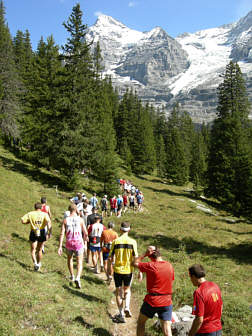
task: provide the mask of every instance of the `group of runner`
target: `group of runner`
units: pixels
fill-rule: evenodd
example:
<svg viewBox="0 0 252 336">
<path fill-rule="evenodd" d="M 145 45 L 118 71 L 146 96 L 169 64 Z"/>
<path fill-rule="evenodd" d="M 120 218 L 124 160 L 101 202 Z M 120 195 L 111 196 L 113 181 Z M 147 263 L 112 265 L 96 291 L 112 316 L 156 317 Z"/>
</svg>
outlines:
<svg viewBox="0 0 252 336">
<path fill-rule="evenodd" d="M 144 195 L 139 189 L 134 187 L 131 192 L 125 192 L 121 195 L 114 195 L 109 200 L 106 194 L 99 200 L 95 192 L 92 197 L 88 199 L 85 194 L 80 192 L 74 197 L 70 199 L 72 203 L 76 204 L 79 212 L 82 217 L 87 217 L 92 212 L 92 208 L 101 209 L 101 213 L 102 217 L 113 216 L 121 217 L 129 208 L 134 211 L 142 211 L 142 207 L 144 199 Z"/>
<path fill-rule="evenodd" d="M 129 208 L 133 210 L 133 211 L 137 210 L 140 211 L 142 210 L 142 206 L 144 199 L 144 197 L 142 191 L 130 181 L 129 180 L 122 179 L 118 180 L 119 183 L 124 196 L 124 207 L 126 203 L 126 209 L 129 201 Z"/>
<path fill-rule="evenodd" d="M 70 281 L 76 284 L 76 288 L 80 289 L 84 254 L 88 263 L 89 253 L 91 253 L 94 272 L 105 271 L 109 284 L 114 278 L 116 301 L 119 312 L 113 318 L 114 323 L 125 323 L 132 315 L 130 308 L 131 290 L 134 268 L 139 270 L 138 276 L 139 280 L 143 280 L 143 272 L 146 276 L 147 293 L 141 307 L 137 323 L 137 336 L 144 336 L 146 321 L 157 314 L 161 322 L 162 329 L 164 336 L 171 336 L 172 306 L 172 289 L 174 278 L 173 266 L 167 261 L 163 260 L 159 249 L 155 246 L 149 246 L 143 255 L 138 256 L 137 243 L 129 234 L 131 228 L 129 222 L 121 222 L 120 227 L 120 237 L 114 230 L 114 223 L 109 221 L 107 229 L 102 223 L 102 216 L 96 213 L 98 201 L 95 194 L 90 198 L 91 212 L 87 217 L 81 215 L 81 211 L 76 198 L 72 199 L 68 209 L 64 214 L 59 241 L 58 254 L 62 255 L 64 238 L 66 238 L 65 246 L 67 257 L 67 264 L 70 275 Z M 220 288 L 214 283 L 206 280 L 204 268 L 197 264 L 189 267 L 189 276 L 193 284 L 198 287 L 194 294 L 193 312 L 195 318 L 188 336 L 221 336 L 221 324 L 222 302 Z M 21 218 L 22 223 L 31 225 L 30 239 L 31 247 L 31 254 L 35 271 L 40 270 L 42 257 L 42 249 L 46 240 L 50 238 L 52 232 L 50 207 L 44 203 L 35 203 L 35 210 L 28 213 Z M 75 255 L 77 262 L 77 272 L 74 276 L 73 259 Z M 150 258 L 148 262 L 141 262 L 146 257 Z M 98 259 L 101 267 L 98 271 Z"/>
</svg>

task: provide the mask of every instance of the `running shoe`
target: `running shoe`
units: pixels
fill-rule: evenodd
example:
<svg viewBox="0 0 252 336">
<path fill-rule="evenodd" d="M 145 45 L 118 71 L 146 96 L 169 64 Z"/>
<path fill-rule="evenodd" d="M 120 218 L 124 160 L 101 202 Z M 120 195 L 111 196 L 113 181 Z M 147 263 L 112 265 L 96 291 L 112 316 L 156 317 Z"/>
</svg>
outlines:
<svg viewBox="0 0 252 336">
<path fill-rule="evenodd" d="M 69 278 L 68 278 L 70 282 L 74 282 L 75 281 L 75 277 L 73 276 L 69 276 Z"/>
<path fill-rule="evenodd" d="M 132 317 L 132 314 L 130 310 L 129 309 L 125 309 L 124 312 L 126 317 L 128 318 Z"/>
<path fill-rule="evenodd" d="M 126 323 L 124 316 L 120 315 L 122 314 L 118 314 L 116 315 L 112 318 L 112 320 L 113 322 L 118 323 Z"/>
<path fill-rule="evenodd" d="M 35 271 L 39 271 L 41 266 L 41 263 L 37 264 L 34 264 L 34 269 Z"/>
<path fill-rule="evenodd" d="M 112 275 L 111 277 L 110 275 L 107 279 L 108 285 L 110 285 L 113 279 Z"/>
<path fill-rule="evenodd" d="M 81 289 L 81 284 L 80 279 L 75 279 L 76 288 Z"/>
</svg>

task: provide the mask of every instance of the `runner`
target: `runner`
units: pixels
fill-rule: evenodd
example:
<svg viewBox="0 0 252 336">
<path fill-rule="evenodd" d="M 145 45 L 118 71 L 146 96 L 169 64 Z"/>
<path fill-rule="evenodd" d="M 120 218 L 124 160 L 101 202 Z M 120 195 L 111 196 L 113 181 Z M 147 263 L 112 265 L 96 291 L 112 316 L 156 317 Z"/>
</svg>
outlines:
<svg viewBox="0 0 252 336">
<path fill-rule="evenodd" d="M 87 216 L 87 228 L 89 228 L 89 226 L 95 223 L 95 219 L 98 215 L 99 216 L 97 212 L 98 211 L 97 208 L 93 207 L 92 209 L 92 213 L 91 214 Z"/>
<path fill-rule="evenodd" d="M 69 207 L 70 215 L 64 219 L 62 224 L 59 244 L 58 253 L 61 257 L 62 253 L 62 246 L 64 238 L 64 235 L 66 235 L 66 241 L 67 263 L 70 274 L 70 281 L 75 282 L 77 288 L 81 289 L 81 285 L 80 278 L 82 273 L 83 263 L 83 253 L 84 249 L 83 236 L 85 241 L 88 239 L 87 235 L 87 231 L 82 218 L 77 215 L 77 208 L 75 204 L 71 204 Z M 73 258 L 74 254 L 76 256 L 77 264 L 77 274 L 74 278 Z"/>
<path fill-rule="evenodd" d="M 79 200 L 79 203 L 75 206 L 77 206 L 77 214 L 84 219 L 84 212 L 83 203 L 82 196 Z"/>
<path fill-rule="evenodd" d="M 96 217 L 100 215 L 97 214 L 97 210 L 94 206 L 92 209 L 92 213 L 91 214 L 87 216 L 87 230 L 88 230 L 90 226 L 94 224 L 96 220 Z M 90 242 L 88 242 L 87 245 L 87 249 L 86 262 L 89 263 L 90 257 Z"/>
<path fill-rule="evenodd" d="M 138 206 L 138 211 L 141 211 L 142 209 L 142 205 L 144 197 L 143 196 L 142 192 L 139 192 L 136 197 Z"/>
<path fill-rule="evenodd" d="M 71 203 L 73 203 L 77 205 L 82 199 L 82 193 L 78 192 L 74 197 L 70 199 Z"/>
<path fill-rule="evenodd" d="M 101 237 L 102 233 L 104 230 L 103 224 L 100 223 L 101 219 L 99 215 L 96 215 L 94 224 L 90 225 L 88 229 L 89 241 L 89 248 L 91 252 L 92 256 L 92 260 L 95 273 L 100 273 L 101 270 L 102 272 L 104 268 L 103 265 L 103 259 L 101 247 Z M 100 262 L 100 271 L 98 269 L 98 258 Z"/>
<path fill-rule="evenodd" d="M 46 197 L 42 197 L 41 200 L 41 202 L 42 206 L 41 211 L 47 213 L 51 221 L 52 217 L 51 212 L 50 210 L 50 206 L 48 204 L 47 206 L 47 201 Z"/>
<path fill-rule="evenodd" d="M 131 188 L 131 194 L 135 195 L 136 189 L 136 188 L 132 183 Z"/>
<path fill-rule="evenodd" d="M 112 196 L 114 197 L 110 199 L 110 215 L 111 217 L 114 212 L 116 216 L 117 212 L 117 201 L 116 196 Z"/>
<path fill-rule="evenodd" d="M 42 253 L 42 249 L 45 241 L 50 238 L 52 232 L 52 228 L 50 219 L 47 213 L 41 211 L 42 207 L 42 203 L 35 203 L 34 207 L 36 211 L 32 211 L 24 215 L 21 219 L 22 224 L 30 224 L 31 228 L 30 234 L 29 238 L 31 247 L 31 254 L 32 260 L 34 264 L 34 270 L 39 271 L 41 267 Z"/>
<path fill-rule="evenodd" d="M 107 206 L 108 202 L 107 198 L 107 194 L 106 196 L 105 194 L 101 200 L 100 205 L 101 205 L 102 217 L 108 216 L 107 215 L 107 209 L 108 211 Z"/>
<path fill-rule="evenodd" d="M 222 333 L 221 317 L 222 313 L 222 305 L 223 307 L 221 292 L 217 284 L 210 282 L 205 279 L 205 271 L 202 265 L 196 264 L 189 268 L 189 274 L 191 281 L 194 286 L 199 287 L 195 290 L 194 295 L 193 309 L 192 314 L 196 316 L 194 320 L 188 336 L 220 336 Z"/>
<path fill-rule="evenodd" d="M 119 312 L 120 313 L 114 316 L 113 321 L 119 323 L 125 323 L 125 317 L 131 317 L 130 306 L 131 291 L 130 289 L 133 273 L 132 275 L 133 269 L 132 263 L 136 257 L 138 257 L 137 249 L 137 245 L 136 241 L 128 236 L 130 229 L 130 224 L 126 222 L 122 222 L 120 228 L 121 236 L 113 241 L 112 244 L 109 256 L 109 262 L 112 263 L 113 256 L 115 257 L 114 272 L 114 278 L 116 290 L 116 300 Z M 125 299 L 125 307 L 122 306 Z"/>
<path fill-rule="evenodd" d="M 94 193 L 92 197 L 90 199 L 90 205 L 93 207 L 98 208 L 98 200 L 96 196 L 96 193 Z"/>
<path fill-rule="evenodd" d="M 129 207 L 131 210 L 132 208 L 134 212 L 135 210 L 135 196 L 132 194 L 130 194 L 129 199 L 129 204 L 130 202 Z"/>
<path fill-rule="evenodd" d="M 124 193 L 123 198 L 123 207 L 124 211 L 123 209 L 124 215 L 126 211 L 127 211 L 128 205 L 128 197 L 126 193 Z"/>
<path fill-rule="evenodd" d="M 51 212 L 50 210 L 50 206 L 48 204 L 47 206 L 47 201 L 46 197 L 42 197 L 41 200 L 41 202 L 42 206 L 41 211 L 47 213 L 51 221 L 52 217 Z M 42 253 L 45 254 L 45 242 L 42 248 Z M 46 231 L 46 228 L 45 229 Z"/>
<path fill-rule="evenodd" d="M 118 234 L 113 230 L 114 228 L 114 224 L 113 222 L 109 222 L 108 225 L 108 229 L 103 231 L 102 234 L 101 238 L 101 242 L 103 254 L 104 268 L 107 278 L 107 279 L 109 282 L 110 283 L 112 279 L 113 271 L 112 263 L 109 263 L 109 268 L 108 265 L 108 260 L 109 254 L 113 240 L 116 240 L 114 239 L 118 238 Z"/>
<path fill-rule="evenodd" d="M 157 313 L 160 319 L 163 333 L 166 336 L 172 336 L 171 328 L 172 308 L 172 286 L 174 279 L 174 271 L 172 265 L 168 262 L 162 259 L 159 249 L 154 246 L 149 246 L 144 254 L 138 258 L 133 263 L 133 265 L 139 268 L 140 272 L 146 273 L 147 294 L 144 299 L 137 322 L 137 336 L 144 336 L 145 332 L 145 327 L 146 321 Z M 140 262 L 147 256 L 151 261 L 149 262 Z"/>
<path fill-rule="evenodd" d="M 123 204 L 123 199 L 121 195 L 118 195 L 117 202 L 117 217 L 121 217 L 121 215 Z"/>
</svg>

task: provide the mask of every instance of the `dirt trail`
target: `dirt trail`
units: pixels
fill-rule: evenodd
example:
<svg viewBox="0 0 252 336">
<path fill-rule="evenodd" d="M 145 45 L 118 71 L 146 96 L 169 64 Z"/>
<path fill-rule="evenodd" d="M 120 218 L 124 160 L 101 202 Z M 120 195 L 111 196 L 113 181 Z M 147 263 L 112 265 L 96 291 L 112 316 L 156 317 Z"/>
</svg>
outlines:
<svg viewBox="0 0 252 336">
<path fill-rule="evenodd" d="M 139 312 L 139 303 L 134 300 L 134 292 L 131 298 L 131 302 L 130 307 L 132 315 L 132 317 L 130 318 L 126 318 L 126 323 L 114 323 L 111 318 L 111 322 L 114 326 L 113 331 L 113 336 L 132 336 L 136 335 L 136 325 Z M 115 295 L 112 299 L 108 308 L 108 312 L 110 316 L 111 317 L 118 313 L 118 310 Z M 98 276 L 100 280 L 106 281 L 106 277 L 104 272 L 101 273 L 96 275 Z M 114 282 L 112 281 L 110 285 L 108 287 L 113 293 L 115 290 Z"/>
</svg>

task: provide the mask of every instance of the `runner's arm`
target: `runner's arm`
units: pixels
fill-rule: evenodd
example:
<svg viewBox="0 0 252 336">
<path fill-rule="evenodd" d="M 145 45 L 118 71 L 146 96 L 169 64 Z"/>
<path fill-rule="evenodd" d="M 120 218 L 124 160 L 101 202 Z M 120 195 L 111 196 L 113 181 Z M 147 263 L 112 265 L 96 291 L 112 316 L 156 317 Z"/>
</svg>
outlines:
<svg viewBox="0 0 252 336">
<path fill-rule="evenodd" d="M 132 263 L 132 264 L 134 267 L 138 267 L 139 264 L 142 260 L 143 259 L 146 257 L 146 254 L 144 254 L 140 256 L 135 258 L 134 259 Z"/>
<path fill-rule="evenodd" d="M 66 220 L 64 218 L 61 229 L 59 244 L 58 253 L 61 257 L 62 253 L 62 246 L 64 237 L 65 231 Z"/>
<path fill-rule="evenodd" d="M 48 215 L 51 220 L 52 218 L 52 214 L 51 213 L 50 206 L 48 206 Z"/>
<path fill-rule="evenodd" d="M 50 237 L 52 233 L 52 228 L 51 221 L 48 215 L 49 220 L 47 220 L 47 224 L 48 232 L 47 234 L 49 238 L 50 238 Z"/>
<path fill-rule="evenodd" d="M 142 260 L 143 259 L 147 256 L 149 256 L 153 251 L 154 249 L 155 251 L 155 247 L 153 246 L 149 246 L 145 252 L 145 253 L 138 257 L 134 258 L 133 263 L 132 261 L 132 265 L 135 267 L 138 267 L 139 264 Z"/>
<path fill-rule="evenodd" d="M 84 236 L 84 240 L 87 241 L 88 241 L 88 233 L 86 227 L 84 223 L 84 221 L 81 217 L 81 223 L 82 231 Z"/>
<path fill-rule="evenodd" d="M 194 319 L 190 330 L 188 336 L 195 336 L 198 331 L 200 328 L 203 322 L 203 316 L 196 316 L 195 319 Z"/>
<path fill-rule="evenodd" d="M 21 218 L 21 222 L 22 224 L 26 224 L 30 223 L 30 221 L 27 213 L 26 215 L 25 215 Z"/>
</svg>

